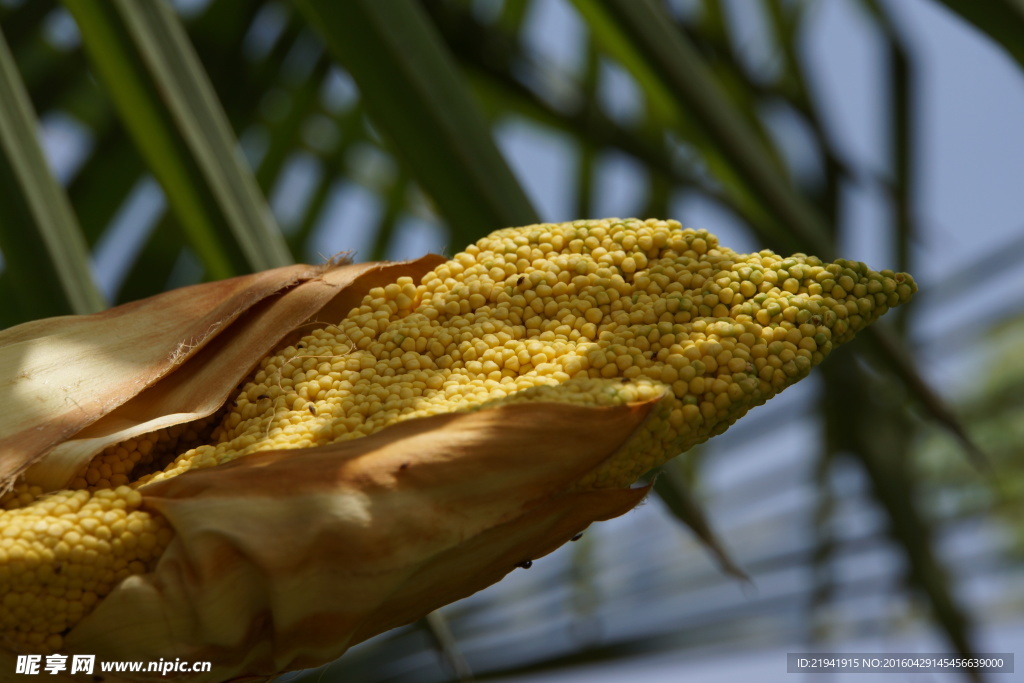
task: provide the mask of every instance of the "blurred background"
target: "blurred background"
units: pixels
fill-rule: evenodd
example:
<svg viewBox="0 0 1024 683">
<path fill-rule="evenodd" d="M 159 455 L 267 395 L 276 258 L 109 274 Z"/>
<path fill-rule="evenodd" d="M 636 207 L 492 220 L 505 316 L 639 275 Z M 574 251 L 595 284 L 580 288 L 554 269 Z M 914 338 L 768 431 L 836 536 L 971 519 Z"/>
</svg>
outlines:
<svg viewBox="0 0 1024 683">
<path fill-rule="evenodd" d="M 282 681 L 541 681 L 939 680 L 940 675 L 787 675 L 786 652 L 1015 652 L 1024 656 L 1024 301 L 1024 9 L 1012 0 L 303 0 L 0 0 L 0 326 L 123 303 L 179 286 L 350 251 L 355 260 L 402 259 L 433 251 L 449 255 L 500 226 L 591 217 L 664 217 L 713 232 L 731 248 L 840 256 L 914 274 L 920 294 L 784 394 L 750 413 L 727 433 L 669 464 L 647 504 L 423 622 L 382 635 L 320 670 L 284 677 Z M 729 575 L 730 560 L 750 581 Z"/>
</svg>

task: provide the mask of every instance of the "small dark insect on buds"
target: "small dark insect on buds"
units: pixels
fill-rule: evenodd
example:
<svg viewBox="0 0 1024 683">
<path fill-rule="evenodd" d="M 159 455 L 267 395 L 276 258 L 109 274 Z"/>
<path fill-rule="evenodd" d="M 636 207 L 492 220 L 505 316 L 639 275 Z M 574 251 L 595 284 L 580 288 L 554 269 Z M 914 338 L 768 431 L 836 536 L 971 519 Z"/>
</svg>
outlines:
<svg viewBox="0 0 1024 683">
<path fill-rule="evenodd" d="M 533 564 L 532 560 L 525 560 L 520 562 L 516 563 L 516 567 L 524 569 L 529 569 Z"/>
<path fill-rule="evenodd" d="M 258 396 L 258 400 L 262 400 L 271 398 L 269 396 L 265 394 L 262 394 Z"/>
<path fill-rule="evenodd" d="M 517 282 L 517 286 L 519 286 L 523 284 L 527 276 L 523 275 L 518 278 Z"/>
<path fill-rule="evenodd" d="M 317 413 L 316 406 L 315 408 L 314 404 L 310 403 L 307 407 L 310 413 L 315 416 Z"/>
</svg>

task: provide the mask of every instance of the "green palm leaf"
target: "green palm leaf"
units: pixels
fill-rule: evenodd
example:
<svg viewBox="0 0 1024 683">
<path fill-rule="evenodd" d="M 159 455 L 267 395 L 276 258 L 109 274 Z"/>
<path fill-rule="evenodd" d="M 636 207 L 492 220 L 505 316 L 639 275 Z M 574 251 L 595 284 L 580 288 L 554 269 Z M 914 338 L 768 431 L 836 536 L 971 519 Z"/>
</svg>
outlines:
<svg viewBox="0 0 1024 683">
<path fill-rule="evenodd" d="M 299 6 L 334 55 L 359 83 L 361 97 L 371 117 L 449 222 L 456 243 L 468 242 L 495 228 L 534 223 L 538 218 L 496 147 L 483 118 L 461 80 L 452 59 L 421 8 L 411 0 L 382 3 L 366 0 L 339 3 L 328 0 L 302 0 Z"/>
<path fill-rule="evenodd" d="M 15 266 L 39 261 L 35 254 L 45 253 L 44 272 L 49 271 L 60 285 L 64 297 L 71 312 L 88 313 L 102 310 L 106 305 L 93 280 L 89 268 L 89 252 L 66 195 L 50 172 L 36 137 L 38 125 L 28 96 L 22 84 L 13 58 L 0 32 L 0 142 L 6 158 L 0 160 L 0 166 L 9 166 L 31 214 L 33 231 L 14 222 L 3 221 L 0 236 L 5 254 Z M 33 279 L 18 280 L 27 285 Z"/>
</svg>

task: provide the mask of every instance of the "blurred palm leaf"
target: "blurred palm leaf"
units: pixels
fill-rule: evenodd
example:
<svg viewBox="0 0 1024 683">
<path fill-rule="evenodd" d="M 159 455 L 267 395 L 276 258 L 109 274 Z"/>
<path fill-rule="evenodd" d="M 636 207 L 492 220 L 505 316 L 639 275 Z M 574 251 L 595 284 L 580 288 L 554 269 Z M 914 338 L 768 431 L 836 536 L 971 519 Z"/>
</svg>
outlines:
<svg viewBox="0 0 1024 683">
<path fill-rule="evenodd" d="M 488 230 L 485 226 L 524 225 L 537 222 L 537 216 L 498 151 L 482 117 L 460 79 L 450 57 L 418 3 L 413 0 L 397 0 L 387 3 L 362 0 L 340 3 L 323 0 L 304 0 L 299 6 L 337 59 L 349 70 L 359 86 L 361 97 L 371 116 L 447 218 L 456 239 L 468 242 Z"/>
<path fill-rule="evenodd" d="M 98 271 L 116 302 L 136 299 L 173 286 L 357 247 L 363 259 L 391 256 L 412 245 L 453 251 L 495 228 L 537 220 L 530 175 L 498 141 L 511 126 L 521 126 L 567 150 L 572 215 L 543 215 L 547 219 L 582 217 L 607 206 L 609 168 L 625 165 L 638 188 L 621 205 L 624 213 L 668 213 L 681 198 L 701 198 L 738 220 L 755 244 L 827 255 L 851 236 L 840 233 L 841 195 L 851 185 L 875 182 L 891 200 L 887 240 L 897 266 L 913 270 L 911 247 L 923 230 L 913 217 L 917 66 L 902 28 L 883 3 L 857 2 L 884 46 L 889 107 L 887 169 L 867 168 L 845 157 L 836 126 L 811 85 L 800 42 L 812 3 L 769 0 L 753 3 L 774 56 L 770 70 L 753 68 L 740 47 L 736 20 L 718 0 L 703 0 L 687 13 L 653 0 L 557 0 L 352 2 L 237 0 L 180 3 L 177 14 L 164 1 L 36 0 L 0 3 L 0 23 L 21 80 L 6 66 L 4 84 L 27 90 L 41 120 L 70 127 L 80 158 L 57 173 L 65 189 L 35 173 L 29 191 L 0 194 L 0 300 L 18 302 L 0 310 L 3 326 L 72 310 L 70 293 L 91 291 L 85 243 L 98 263 L 117 263 L 117 275 Z M 476 670 L 497 673 L 602 661 L 711 641 L 725 643 L 824 635 L 895 623 L 918 608 L 902 587 L 912 585 L 951 647 L 971 649 L 969 612 L 952 597 L 972 569 L 970 558 L 953 563 L 936 550 L 935 538 L 966 517 L 986 514 L 984 504 L 949 514 L 918 503 L 953 487 L 954 478 L 920 478 L 908 455 L 925 416 L 968 440 L 954 412 L 921 378 L 912 359 L 929 351 L 907 343 L 912 315 L 826 365 L 815 384 L 751 414 L 725 435 L 681 462 L 690 490 L 665 491 L 670 508 L 647 507 L 625 534 L 595 530 L 549 563 L 445 611 L 445 621 L 385 634 L 327 669 L 336 680 L 445 680 L 451 677 L 434 650 L 437 643 L 454 669 L 462 654 Z M 698 502 L 759 590 L 743 596 L 667 520 L 676 515 L 700 520 Z M 975 3 L 941 0 L 1020 60 L 1021 15 L 1012 2 Z M 542 13 L 558 10 L 579 26 L 578 60 L 555 60 L 535 36 Z M 966 267 L 941 300 L 1017 266 L 1018 244 Z M 71 252 L 53 253 L 37 218 L 38 191 L 52 209 L 66 195 L 78 220 L 51 218 Z M 761 462 L 747 455 L 773 436 L 787 439 L 805 458 L 762 463 L 756 477 L 723 477 Z M 768 111 L 798 122 L 816 171 L 808 176 L 790 162 L 795 139 L 777 134 Z M 899 553 L 895 569 L 872 576 L 844 580 L 837 566 L 874 553 Z M 852 534 L 840 532 L 851 506 L 882 521 Z M 887 607 L 865 616 L 849 608 L 851 597 L 886 601 Z M 0 177 L 11 187 L 29 176 L 5 159 L 0 160 Z M 787 580 L 793 573 L 814 575 L 810 588 Z M 786 494 L 800 503 L 779 508 Z M 5 94 L 2 115 L 14 112 Z"/>
<path fill-rule="evenodd" d="M 971 0 L 938 0 L 946 6 L 974 25 L 986 35 L 998 43 L 1020 64 L 1024 67 L 1024 14 L 1024 6 L 1014 0 L 996 0 L 984 3 L 971 2 Z"/>
<path fill-rule="evenodd" d="M 0 33 L 0 142 L 5 158 L 0 162 L 5 168 L 5 175 L 13 175 L 17 182 L 12 185 L 19 188 L 33 220 L 29 222 L 37 229 L 29 232 L 30 238 L 26 243 L 16 231 L 14 222 L 4 222 L 2 245 L 9 258 L 22 262 L 40 261 L 44 270 L 54 274 L 71 311 L 82 314 L 96 312 L 103 309 L 105 305 L 89 274 L 87 250 L 66 195 L 50 173 L 35 134 L 37 122 L 30 102 L 6 42 Z M 45 251 L 42 258 L 34 259 L 34 254 L 43 251 L 31 238 L 39 235 Z M 28 282 L 15 280 L 22 285 Z"/>
<path fill-rule="evenodd" d="M 287 264 L 291 258 L 249 171 L 242 165 L 229 127 L 175 14 L 161 0 L 149 3 L 114 3 L 78 0 L 67 3 L 82 33 L 82 37 L 121 114 L 186 227 L 195 248 L 215 277 L 225 277 L 241 270 L 237 255 L 232 265 L 231 251 L 241 251 L 250 269 L 259 270 Z"/>
</svg>

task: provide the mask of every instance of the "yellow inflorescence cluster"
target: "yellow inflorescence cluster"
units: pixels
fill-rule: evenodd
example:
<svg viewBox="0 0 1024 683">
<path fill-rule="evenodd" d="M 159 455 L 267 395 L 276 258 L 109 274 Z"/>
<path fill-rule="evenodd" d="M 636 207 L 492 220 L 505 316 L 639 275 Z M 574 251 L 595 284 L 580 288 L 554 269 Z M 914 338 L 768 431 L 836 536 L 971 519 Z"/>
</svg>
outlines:
<svg viewBox="0 0 1024 683">
<path fill-rule="evenodd" d="M 217 465 L 259 450 L 307 448 L 371 434 L 397 421 L 527 399 L 609 406 L 669 395 L 627 447 L 576 485 L 583 489 L 627 486 L 645 471 L 724 430 L 747 411 L 807 374 L 831 349 L 913 294 L 915 283 L 905 273 L 874 272 L 858 262 L 827 263 L 801 254 L 785 258 L 768 251 L 741 255 L 723 247 L 706 231 L 683 230 L 675 221 L 609 220 L 531 226 L 497 231 L 426 274 L 418 285 L 408 277 L 373 291 L 341 323 L 319 329 L 261 363 L 204 445 L 185 450 L 160 471 L 146 472 L 166 449 L 144 438 L 115 447 L 98 456 L 75 484 L 94 491 L 63 492 L 33 501 L 26 491 L 17 511 L 3 513 L 3 550 L 26 540 L 29 527 L 44 546 L 59 518 L 67 523 L 64 544 L 94 562 L 103 583 L 69 589 L 51 579 L 56 556 L 41 553 L 35 566 L 0 553 L 0 586 L 23 611 L 51 615 L 30 623 L 4 614 L 0 626 L 9 640 L 54 636 L 88 609 L 86 593 L 101 597 L 126 572 L 145 571 L 171 537 L 158 520 L 130 506 L 138 494 L 120 483 L 136 487 L 192 469 Z M 120 564 L 128 521 L 115 529 L 114 511 L 122 509 L 146 525 L 146 547 L 156 551 Z M 75 532 L 76 516 L 102 520 L 106 545 L 82 545 L 90 531 Z M 97 519 L 89 505 L 115 506 Z M 142 552 L 141 536 L 131 547 Z M 59 513 L 43 506 L 65 505 Z"/>
<path fill-rule="evenodd" d="M 769 251 L 741 255 L 721 246 L 707 231 L 682 230 L 676 222 L 604 220 L 498 230 L 424 276 L 418 285 L 408 277 L 373 291 L 338 325 L 318 330 L 263 362 L 215 433 L 213 442 L 183 454 L 155 479 L 225 462 L 257 450 L 308 447 L 371 434 L 396 421 L 478 407 L 529 388 L 583 381 L 592 398 L 608 395 L 607 381 L 637 383 L 614 391 L 625 401 L 646 385 L 666 386 L 676 399 L 663 424 L 650 425 L 648 451 L 622 454 L 591 475 L 581 486 L 625 486 L 646 470 L 725 429 L 743 413 L 807 374 L 831 350 L 893 306 L 908 300 L 916 288 L 908 275 L 873 272 L 859 262 L 828 263 L 803 255 L 782 258 Z"/>
<path fill-rule="evenodd" d="M 22 651 L 55 650 L 61 646 L 61 634 L 75 624 L 120 581 L 131 575 L 148 571 L 172 538 L 172 531 L 163 519 L 139 509 L 142 497 L 138 491 L 126 486 L 94 491 L 61 491 L 44 496 L 39 488 L 20 485 L 0 500 L 0 631 L 7 646 Z"/>
<path fill-rule="evenodd" d="M 38 487 L 20 484 L 0 499 L 0 633 L 4 644 L 18 651 L 59 650 L 63 633 L 76 623 L 123 578 L 150 571 L 174 535 L 164 518 L 139 508 L 143 496 L 130 485 L 142 471 L 166 463 L 166 457 L 197 443 L 213 423 L 212 417 L 169 427 L 111 446 L 93 458 L 69 486 L 70 490 L 46 494 Z"/>
<path fill-rule="evenodd" d="M 146 470 L 158 469 L 163 465 L 165 457 L 199 443 L 201 438 L 207 435 L 214 420 L 219 414 L 191 422 L 175 425 L 113 445 L 94 457 L 71 483 L 69 488 L 77 490 L 83 489 L 96 490 L 115 488 L 136 482 Z"/>
</svg>

